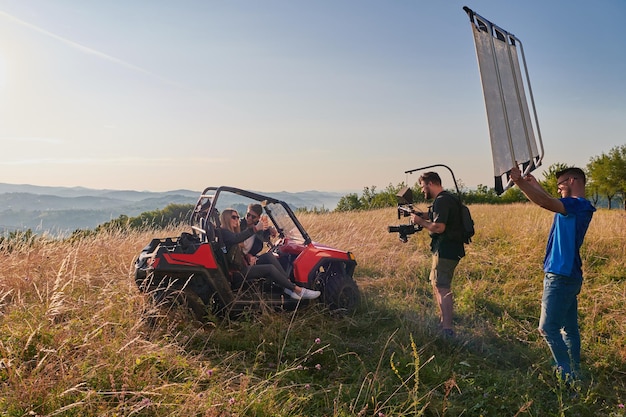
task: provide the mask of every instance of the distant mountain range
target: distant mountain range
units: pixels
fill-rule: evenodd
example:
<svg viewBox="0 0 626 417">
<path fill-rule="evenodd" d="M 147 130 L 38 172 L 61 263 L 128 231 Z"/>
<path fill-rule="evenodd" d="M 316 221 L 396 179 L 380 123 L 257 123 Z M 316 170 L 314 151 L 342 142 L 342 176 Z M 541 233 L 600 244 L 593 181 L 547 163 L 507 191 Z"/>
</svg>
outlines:
<svg viewBox="0 0 626 417">
<path fill-rule="evenodd" d="M 121 215 L 133 217 L 145 212 L 162 209 L 170 204 L 195 204 L 201 191 L 181 190 L 161 192 L 122 190 L 101 190 L 78 187 L 52 187 L 6 184 L 0 183 L 0 232 L 31 229 L 35 233 L 47 232 L 54 235 L 65 235 L 79 229 L 92 229 Z M 308 191 L 292 193 L 288 192 L 261 193 L 287 202 L 295 208 L 321 208 L 333 210 L 339 201 L 345 194 L 332 192 Z"/>
</svg>

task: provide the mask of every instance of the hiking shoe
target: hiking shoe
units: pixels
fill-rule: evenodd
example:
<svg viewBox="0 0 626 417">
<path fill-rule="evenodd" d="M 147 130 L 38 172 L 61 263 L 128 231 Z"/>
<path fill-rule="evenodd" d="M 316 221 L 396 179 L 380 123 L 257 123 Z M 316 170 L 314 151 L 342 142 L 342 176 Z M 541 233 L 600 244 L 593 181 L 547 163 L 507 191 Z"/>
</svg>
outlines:
<svg viewBox="0 0 626 417">
<path fill-rule="evenodd" d="M 444 329 L 446 328 L 442 329 L 442 333 L 445 339 L 450 339 L 454 338 L 455 334 L 454 330 L 452 329 Z"/>
<path fill-rule="evenodd" d="M 313 299 L 317 298 L 321 295 L 321 291 L 311 290 L 306 288 L 302 288 L 301 291 L 300 295 L 299 295 L 301 299 Z"/>
</svg>

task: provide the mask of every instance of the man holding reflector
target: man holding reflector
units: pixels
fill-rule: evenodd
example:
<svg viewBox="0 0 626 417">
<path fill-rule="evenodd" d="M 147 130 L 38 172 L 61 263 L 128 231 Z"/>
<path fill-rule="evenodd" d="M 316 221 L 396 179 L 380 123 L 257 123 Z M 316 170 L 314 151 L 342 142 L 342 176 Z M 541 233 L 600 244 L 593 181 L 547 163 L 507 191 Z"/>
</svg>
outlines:
<svg viewBox="0 0 626 417">
<path fill-rule="evenodd" d="M 577 298 L 582 286 L 582 262 L 579 251 L 595 209 L 589 200 L 585 199 L 585 173 L 579 168 L 568 168 L 556 173 L 558 191 L 562 198 L 554 198 L 545 190 L 531 174 L 524 176 L 516 165 L 511 170 L 511 179 L 531 201 L 545 209 L 555 213 L 548 239 L 544 261 L 544 281 L 539 330 L 550 348 L 557 367 L 557 375 L 565 381 L 571 381 L 579 378 L 580 368 L 580 338 L 578 320 L 578 307 Z"/>
</svg>

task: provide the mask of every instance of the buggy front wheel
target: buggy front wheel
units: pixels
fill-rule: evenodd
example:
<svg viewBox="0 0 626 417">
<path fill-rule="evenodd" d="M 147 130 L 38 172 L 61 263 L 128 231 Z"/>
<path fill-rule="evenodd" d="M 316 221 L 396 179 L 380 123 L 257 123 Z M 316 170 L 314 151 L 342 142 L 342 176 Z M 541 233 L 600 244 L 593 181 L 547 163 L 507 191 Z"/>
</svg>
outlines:
<svg viewBox="0 0 626 417">
<path fill-rule="evenodd" d="M 328 307 L 330 310 L 350 313 L 357 309 L 360 302 L 360 294 L 356 283 L 353 278 L 346 273 L 343 265 L 335 264 L 328 267 L 327 271 L 321 270 L 315 280 L 314 287 L 322 292 L 321 299 Z"/>
</svg>

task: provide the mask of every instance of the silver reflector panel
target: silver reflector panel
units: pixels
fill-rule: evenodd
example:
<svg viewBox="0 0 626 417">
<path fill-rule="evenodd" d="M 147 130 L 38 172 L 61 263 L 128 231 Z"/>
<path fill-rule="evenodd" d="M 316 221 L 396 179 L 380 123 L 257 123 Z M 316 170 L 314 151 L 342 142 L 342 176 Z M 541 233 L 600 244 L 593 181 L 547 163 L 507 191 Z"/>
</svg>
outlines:
<svg viewBox="0 0 626 417">
<path fill-rule="evenodd" d="M 469 16 L 475 43 L 488 121 L 493 159 L 496 192 L 500 194 L 512 185 L 509 176 L 510 169 L 517 164 L 521 164 L 525 175 L 540 166 L 543 155 L 543 146 L 526 66 L 522 44 L 518 38 L 483 18 L 468 8 L 463 7 Z M 531 119 L 527 97 L 527 92 L 532 106 L 534 119 Z M 518 46 L 520 51 L 525 77 L 522 76 Z"/>
</svg>

